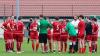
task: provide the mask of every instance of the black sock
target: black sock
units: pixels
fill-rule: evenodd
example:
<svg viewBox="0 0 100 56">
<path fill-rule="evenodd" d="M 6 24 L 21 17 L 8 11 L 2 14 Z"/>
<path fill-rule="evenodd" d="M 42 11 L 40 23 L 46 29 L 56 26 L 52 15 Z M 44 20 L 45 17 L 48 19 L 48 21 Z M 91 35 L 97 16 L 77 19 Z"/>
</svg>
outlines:
<svg viewBox="0 0 100 56">
<path fill-rule="evenodd" d="M 72 49 L 72 45 L 70 45 L 69 47 L 69 51 L 70 53 Z"/>
</svg>

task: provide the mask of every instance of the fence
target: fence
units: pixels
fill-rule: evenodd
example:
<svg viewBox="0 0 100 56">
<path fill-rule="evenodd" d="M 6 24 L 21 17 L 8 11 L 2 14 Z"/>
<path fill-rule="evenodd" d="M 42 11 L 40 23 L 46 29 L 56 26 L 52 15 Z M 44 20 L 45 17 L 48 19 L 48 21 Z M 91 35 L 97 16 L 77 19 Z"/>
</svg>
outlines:
<svg viewBox="0 0 100 56">
<path fill-rule="evenodd" d="M 37 16 L 41 14 L 45 15 L 46 16 L 67 16 L 80 15 L 80 14 L 85 15 L 100 15 L 100 5 L 20 5 L 20 16 Z M 14 5 L 0 5 L 0 16 L 13 16 L 11 15 L 15 16 L 16 14 L 16 6 Z"/>
</svg>

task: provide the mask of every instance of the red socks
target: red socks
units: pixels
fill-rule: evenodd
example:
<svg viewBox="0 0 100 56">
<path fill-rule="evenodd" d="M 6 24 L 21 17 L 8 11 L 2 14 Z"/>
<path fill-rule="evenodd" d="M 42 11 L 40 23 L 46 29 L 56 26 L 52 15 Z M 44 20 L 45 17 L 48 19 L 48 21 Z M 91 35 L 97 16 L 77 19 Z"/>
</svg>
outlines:
<svg viewBox="0 0 100 56">
<path fill-rule="evenodd" d="M 85 49 L 86 51 L 85 47 L 83 48 L 79 48 L 79 53 L 85 53 Z"/>
<path fill-rule="evenodd" d="M 34 52 L 34 43 L 32 43 L 32 48 Z"/>
<path fill-rule="evenodd" d="M 91 54 L 92 50 L 92 47 L 89 47 L 89 51 Z"/>
<path fill-rule="evenodd" d="M 17 51 L 21 51 L 21 43 L 17 43 Z"/>
<path fill-rule="evenodd" d="M 37 51 L 39 47 L 39 43 L 36 43 L 36 50 L 35 48 L 35 44 L 33 43 L 32 42 L 32 47 L 33 51 Z"/>
<path fill-rule="evenodd" d="M 39 43 L 37 43 L 36 46 L 36 51 L 37 51 L 39 47 Z"/>
<path fill-rule="evenodd" d="M 44 45 L 44 51 L 46 52 L 48 49 L 45 43 Z"/>
</svg>

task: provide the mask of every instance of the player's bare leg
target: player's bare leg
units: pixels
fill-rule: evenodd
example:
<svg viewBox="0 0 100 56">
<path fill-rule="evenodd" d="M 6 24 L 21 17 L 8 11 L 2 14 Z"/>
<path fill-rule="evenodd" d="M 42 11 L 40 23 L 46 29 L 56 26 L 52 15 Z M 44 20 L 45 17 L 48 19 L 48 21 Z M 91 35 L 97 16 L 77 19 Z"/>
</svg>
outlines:
<svg viewBox="0 0 100 56">
<path fill-rule="evenodd" d="M 53 52 L 57 51 L 56 50 L 56 40 L 53 40 Z"/>
<path fill-rule="evenodd" d="M 67 50 L 67 44 L 68 43 L 64 42 L 64 46 L 63 49 L 64 47 L 64 52 L 68 51 Z"/>
<path fill-rule="evenodd" d="M 35 50 L 37 53 L 39 46 L 39 40 L 37 38 L 36 43 L 36 50 Z"/>
<path fill-rule="evenodd" d="M 34 41 L 33 39 L 32 42 L 32 46 L 33 52 L 35 47 Z"/>
<path fill-rule="evenodd" d="M 97 52 L 97 41 L 95 41 L 95 52 Z"/>
<path fill-rule="evenodd" d="M 45 52 L 44 49 L 44 43 L 40 43 L 43 54 Z"/>
<path fill-rule="evenodd" d="M 48 40 L 49 44 L 50 53 L 51 52 L 53 52 L 52 47 L 52 40 Z"/>
<path fill-rule="evenodd" d="M 72 53 L 72 41 L 70 39 L 69 44 L 69 53 Z"/>
<path fill-rule="evenodd" d="M 72 53 L 76 52 L 75 51 L 75 49 L 76 41 L 73 41 L 72 44 Z"/>
<path fill-rule="evenodd" d="M 82 53 L 82 49 L 83 45 L 82 43 L 82 39 L 79 39 L 79 53 Z"/>
<path fill-rule="evenodd" d="M 15 52 L 14 47 L 14 39 L 12 39 L 11 42 L 11 49 L 14 53 Z"/>
<path fill-rule="evenodd" d="M 12 41 L 10 38 L 7 42 L 8 44 L 8 51 L 9 53 L 13 52 L 12 49 L 12 45 L 11 47 Z"/>
<path fill-rule="evenodd" d="M 61 52 L 61 43 L 62 42 L 58 41 L 58 52 Z"/>
<path fill-rule="evenodd" d="M 7 52 L 11 51 L 10 50 L 10 43 L 8 39 L 6 43 L 7 47 Z"/>
<path fill-rule="evenodd" d="M 62 53 L 64 46 L 64 44 L 62 40 L 61 42 L 61 46 L 60 50 Z"/>
<path fill-rule="evenodd" d="M 83 38 L 82 41 L 82 53 L 85 53 L 85 43 L 84 45 L 85 42 Z"/>
<path fill-rule="evenodd" d="M 21 51 L 21 48 L 22 42 L 17 42 L 17 51 L 18 55 L 19 53 L 23 53 Z"/>
<path fill-rule="evenodd" d="M 92 44 L 91 46 L 92 42 L 90 40 L 89 43 L 89 53 L 92 53 Z"/>
</svg>

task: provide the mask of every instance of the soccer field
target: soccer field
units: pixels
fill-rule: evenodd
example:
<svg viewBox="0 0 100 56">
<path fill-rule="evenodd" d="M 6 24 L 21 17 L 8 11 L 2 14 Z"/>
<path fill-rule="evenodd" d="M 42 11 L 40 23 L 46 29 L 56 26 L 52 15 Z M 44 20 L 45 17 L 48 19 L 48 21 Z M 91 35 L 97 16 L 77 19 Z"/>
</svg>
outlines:
<svg viewBox="0 0 100 56">
<path fill-rule="evenodd" d="M 59 52 L 51 53 L 47 53 L 45 54 L 41 53 L 41 49 L 38 50 L 38 52 L 33 52 L 31 46 L 31 41 L 28 45 L 27 42 L 26 40 L 25 40 L 22 47 L 24 51 L 23 53 L 19 54 L 15 53 L 17 52 L 10 53 L 6 53 L 4 48 L 5 48 L 3 39 L 0 39 L 0 56 L 100 56 L 100 40 L 99 38 L 98 45 L 98 52 L 97 53 L 89 54 L 88 49 L 88 47 L 86 53 L 84 54 L 74 53 L 76 54 L 69 54 L 68 52 L 64 53 L 57 53 Z"/>
</svg>

